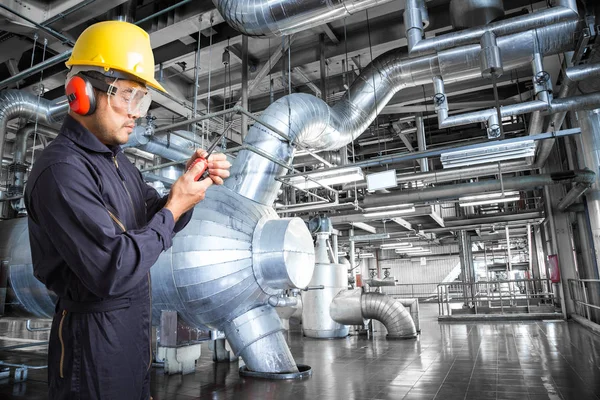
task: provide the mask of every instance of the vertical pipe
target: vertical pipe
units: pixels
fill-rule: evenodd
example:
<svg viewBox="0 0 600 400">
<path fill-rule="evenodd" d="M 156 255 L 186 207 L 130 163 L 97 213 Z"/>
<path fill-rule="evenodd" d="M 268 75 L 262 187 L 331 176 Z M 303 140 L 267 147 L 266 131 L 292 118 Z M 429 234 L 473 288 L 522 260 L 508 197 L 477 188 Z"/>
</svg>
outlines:
<svg viewBox="0 0 600 400">
<path fill-rule="evenodd" d="M 335 233 L 334 232 L 331 236 L 332 245 L 333 253 L 334 260 L 332 261 L 335 263 L 339 263 L 338 246 L 338 235 Z"/>
<path fill-rule="evenodd" d="M 319 34 L 320 58 L 320 87 L 322 95 L 322 100 L 327 102 L 327 93 L 326 74 L 326 70 L 325 47 L 325 34 Z"/>
<path fill-rule="evenodd" d="M 242 102 L 241 106 L 247 111 L 249 111 L 248 108 L 248 36 L 242 34 Z M 247 118 L 248 118 L 245 114 L 241 114 L 241 131 L 242 141 L 244 140 L 247 134 L 248 130 L 248 123 Z"/>
<path fill-rule="evenodd" d="M 419 151 L 425 151 L 427 148 L 425 134 L 425 130 L 423 117 L 421 113 L 417 113 L 415 121 L 416 122 L 417 134 L 418 147 Z M 428 161 L 427 157 L 419 159 L 420 169 L 421 172 L 428 172 L 429 170 Z"/>
<path fill-rule="evenodd" d="M 507 245 L 507 265 L 508 279 L 511 280 L 513 279 L 512 266 L 511 254 L 510 243 L 510 239 L 509 228 L 507 224 L 505 227 L 505 233 Z"/>
<path fill-rule="evenodd" d="M 198 89 L 199 77 L 200 61 L 201 39 L 201 33 L 198 29 L 198 35 L 196 55 L 195 59 L 194 82 L 193 101 L 192 108 L 193 106 L 192 114 L 192 118 L 197 118 L 198 98 Z M 192 126 L 192 131 L 194 135 L 194 141 L 197 130 L 197 125 L 195 122 Z M 199 24 L 201 27 L 202 16 L 199 16 Z M 210 104 L 210 96 L 208 100 Z"/>
<path fill-rule="evenodd" d="M 356 278 L 355 251 L 355 243 L 354 241 L 350 241 L 350 248 L 349 255 L 350 267 L 352 271 L 352 275 L 356 282 Z M 349 236 L 352 237 L 354 236 L 354 227 L 350 228 Z"/>
</svg>

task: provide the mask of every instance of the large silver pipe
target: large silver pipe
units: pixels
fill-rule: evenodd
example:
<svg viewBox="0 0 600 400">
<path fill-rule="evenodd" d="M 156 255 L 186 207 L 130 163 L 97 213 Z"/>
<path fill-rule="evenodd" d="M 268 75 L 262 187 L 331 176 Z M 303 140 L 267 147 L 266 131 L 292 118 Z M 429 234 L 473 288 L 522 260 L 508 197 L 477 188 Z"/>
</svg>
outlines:
<svg viewBox="0 0 600 400">
<path fill-rule="evenodd" d="M 600 171 L 600 108 L 592 111 L 580 111 L 576 113 L 578 117 L 582 132 L 581 137 L 582 143 L 581 150 L 583 154 L 583 160 L 587 168 L 592 168 L 596 171 Z M 595 250 L 596 264 L 600 266 L 600 180 L 596 179 L 589 190 L 587 191 L 586 198 L 590 226 L 592 233 L 593 245 Z"/>
<path fill-rule="evenodd" d="M 502 190 L 530 190 L 531 188 L 556 184 L 571 182 L 588 184 L 595 181 L 596 177 L 595 173 L 589 170 L 582 170 L 580 171 L 565 171 L 558 173 L 554 173 L 539 175 L 522 176 L 502 179 L 503 181 L 498 180 L 482 181 L 473 183 L 449 185 L 429 188 L 421 190 L 409 190 L 394 194 L 376 195 L 366 197 L 363 202 L 363 207 L 372 207 L 385 206 L 397 204 L 422 202 L 449 199 L 455 199 L 461 196 L 471 194 L 482 194 L 488 192 L 494 192 Z"/>
<path fill-rule="evenodd" d="M 32 93 L 18 90 L 5 90 L 0 93 L 0 161 L 3 157 L 4 153 L 4 147 L 7 125 L 10 120 L 19 117 L 35 121 L 41 124 L 49 126 L 54 126 L 59 123 L 68 110 L 68 104 L 64 97 L 51 101 L 37 96 Z"/>
<path fill-rule="evenodd" d="M 600 64 L 586 64 L 577 66 L 570 67 L 565 70 L 565 76 L 558 95 L 554 101 L 560 103 L 563 99 L 571 97 L 571 102 L 593 100 L 589 97 L 580 100 L 580 96 L 572 97 L 576 90 L 578 82 L 588 79 L 596 78 L 600 76 Z M 548 139 L 541 142 L 537 151 L 536 162 L 538 166 L 542 167 L 550 154 L 555 141 L 554 139 Z M 546 127 L 547 132 L 560 130 L 568 111 L 561 109 L 550 117 L 549 121 Z"/>
<path fill-rule="evenodd" d="M 315 247 L 315 269 L 311 280 L 309 286 L 314 287 L 323 286 L 323 289 L 307 291 L 302 294 L 302 300 L 303 304 L 302 313 L 302 328 L 305 336 L 315 338 L 341 338 L 347 336 L 349 330 L 347 326 L 340 324 L 333 320 L 329 314 L 329 305 L 336 296 L 342 291 L 346 290 L 348 285 L 347 276 L 347 269 L 346 265 L 338 264 L 336 260 L 331 260 L 328 254 L 328 248 L 327 241 L 330 233 L 317 233 L 317 239 Z"/>
<path fill-rule="evenodd" d="M 419 58 L 407 58 L 398 50 L 388 52 L 375 59 L 354 82 L 351 88 L 334 107 L 330 107 L 320 99 L 306 94 L 292 94 L 278 100 L 267 108 L 249 131 L 246 142 L 274 156 L 285 164 L 289 164 L 294 154 L 294 146 L 281 140 L 280 136 L 260 123 L 264 122 L 284 133 L 293 141 L 317 150 L 334 150 L 344 146 L 363 133 L 396 92 L 404 88 L 430 83 L 433 77 L 440 76 L 447 82 L 466 80 L 479 77 L 481 73 L 479 61 L 480 45 L 470 45 Z M 576 23 L 570 22 L 550 26 L 498 38 L 498 45 L 502 51 L 505 72 L 530 62 L 536 45 L 545 56 L 566 51 L 574 47 Z M 245 197 L 266 205 L 272 205 L 281 184 L 273 180 L 288 171 L 282 166 L 243 149 L 237 156 L 241 162 L 232 168 L 231 177 L 224 185 Z"/>
<path fill-rule="evenodd" d="M 534 168 L 533 164 L 523 160 L 518 161 L 501 162 L 499 166 L 498 163 L 483 164 L 475 166 L 454 168 L 415 174 L 411 173 L 400 173 L 396 175 L 396 183 L 402 183 L 420 181 L 426 184 L 440 183 L 458 180 L 464 180 L 488 175 L 492 175 L 502 173 L 512 173 L 530 170 Z M 356 183 L 343 184 L 343 190 L 353 190 L 355 185 L 357 189 L 362 189 L 367 187 L 367 182 L 360 182 Z"/>
<path fill-rule="evenodd" d="M 374 319 L 379 321 L 387 328 L 387 339 L 408 339 L 415 338 L 417 334 L 415 324 L 409 313 L 400 301 L 381 293 L 362 293 L 362 289 L 357 289 L 353 290 L 340 292 L 333 300 L 330 306 L 329 312 L 333 320 L 345 325 L 363 325 L 365 319 Z"/>
<path fill-rule="evenodd" d="M 409 55 L 414 56 L 420 56 L 479 42 L 481 37 L 487 32 L 492 32 L 498 37 L 568 21 L 577 21 L 578 16 L 576 3 L 572 0 L 561 1 L 559 6 L 525 15 L 512 18 L 473 28 L 442 35 L 422 40 L 422 21 L 419 17 L 421 13 L 418 0 L 407 0 L 404 14 L 406 35 L 408 42 Z"/>
<path fill-rule="evenodd" d="M 371 7 L 387 3 L 393 0 L 338 0 L 332 1 L 310 0 L 306 1 L 292 0 L 273 1 L 257 0 L 213 0 L 213 2 L 227 23 L 235 29 L 248 36 L 279 36 L 288 35 L 331 22 L 348 16 Z"/>
</svg>

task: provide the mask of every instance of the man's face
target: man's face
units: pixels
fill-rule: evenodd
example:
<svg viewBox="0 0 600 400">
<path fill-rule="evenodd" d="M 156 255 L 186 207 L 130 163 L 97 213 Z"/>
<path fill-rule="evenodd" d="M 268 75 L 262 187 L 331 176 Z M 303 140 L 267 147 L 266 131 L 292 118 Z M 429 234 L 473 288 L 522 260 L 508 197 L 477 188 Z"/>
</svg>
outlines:
<svg viewBox="0 0 600 400">
<path fill-rule="evenodd" d="M 139 98 L 147 93 L 147 89 L 138 82 L 126 80 L 118 80 L 112 84 L 117 88 L 117 92 L 113 95 L 109 95 L 102 93 L 97 96 L 97 108 L 93 116 L 93 127 L 92 131 L 99 139 L 103 143 L 110 146 L 121 145 L 127 143 L 129 134 L 132 132 L 135 125 L 135 120 L 142 117 L 140 110 L 136 105 Z"/>
</svg>

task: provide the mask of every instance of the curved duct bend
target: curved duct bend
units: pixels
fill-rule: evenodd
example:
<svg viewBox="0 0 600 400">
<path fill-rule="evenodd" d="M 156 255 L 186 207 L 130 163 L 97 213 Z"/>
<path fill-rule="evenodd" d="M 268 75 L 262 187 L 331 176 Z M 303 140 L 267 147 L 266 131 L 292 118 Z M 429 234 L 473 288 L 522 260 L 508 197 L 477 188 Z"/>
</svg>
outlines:
<svg viewBox="0 0 600 400">
<path fill-rule="evenodd" d="M 263 112 L 259 121 L 274 127 L 288 136 L 292 142 L 297 142 L 318 151 L 333 150 L 343 147 L 362 134 L 390 100 L 395 93 L 404 88 L 432 83 L 432 78 L 439 75 L 449 82 L 461 81 L 480 77 L 480 45 L 469 45 L 417 58 L 410 58 L 398 50 L 388 52 L 376 58 L 353 83 L 350 89 L 336 105 L 331 107 L 321 100 L 308 94 L 291 94 L 276 101 Z M 530 64 L 537 44 L 542 54 L 548 55 L 567 51 L 575 46 L 576 22 L 567 22 L 498 38 L 498 45 L 502 52 L 505 71 Z M 288 172 L 285 168 L 247 150 L 241 150 L 237 158 L 238 162 L 232 167 L 231 176 L 224 185 L 249 199 L 267 205 L 272 205 L 282 184 L 275 180 Z M 294 155 L 294 147 L 275 132 L 256 122 L 249 131 L 246 142 L 275 157 L 285 164 L 289 164 Z"/>
<path fill-rule="evenodd" d="M 7 125 L 9 121 L 17 117 L 26 118 L 44 125 L 53 126 L 59 124 L 61 120 L 68 110 L 68 105 L 65 96 L 52 101 L 42 98 L 38 98 L 38 96 L 24 91 L 16 90 L 5 90 L 0 93 L 0 161 L 4 154 L 4 147 Z"/>
<path fill-rule="evenodd" d="M 341 324 L 348 325 L 362 325 L 366 319 L 374 319 L 381 322 L 386 328 L 388 332 L 386 337 L 389 339 L 411 339 L 417 337 L 417 331 L 413 320 L 410 314 L 402 304 L 402 302 L 382 293 L 363 293 L 361 288 L 353 290 L 340 292 L 333 300 L 330 306 L 330 315 L 333 320 Z"/>
<path fill-rule="evenodd" d="M 235 29 L 248 36 L 280 36 L 287 35 L 315 27 L 353 14 L 371 7 L 391 2 L 393 0 L 349 0 L 317 1 L 307 2 L 295 0 L 272 1 L 258 0 L 213 0 L 213 2 L 225 20 Z M 428 17 L 425 12 L 423 19 L 427 21 Z"/>
</svg>

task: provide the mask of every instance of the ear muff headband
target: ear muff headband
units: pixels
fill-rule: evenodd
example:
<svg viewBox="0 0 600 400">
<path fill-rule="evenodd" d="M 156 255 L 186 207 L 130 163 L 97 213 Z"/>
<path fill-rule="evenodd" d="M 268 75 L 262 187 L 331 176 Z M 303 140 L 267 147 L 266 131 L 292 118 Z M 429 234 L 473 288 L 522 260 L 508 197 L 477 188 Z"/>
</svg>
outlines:
<svg viewBox="0 0 600 400">
<path fill-rule="evenodd" d="M 96 100 L 92 83 L 84 76 L 77 74 L 70 79 L 66 86 L 66 94 L 69 104 L 71 110 L 80 115 L 87 116 L 93 114 L 96 108 Z"/>
</svg>

